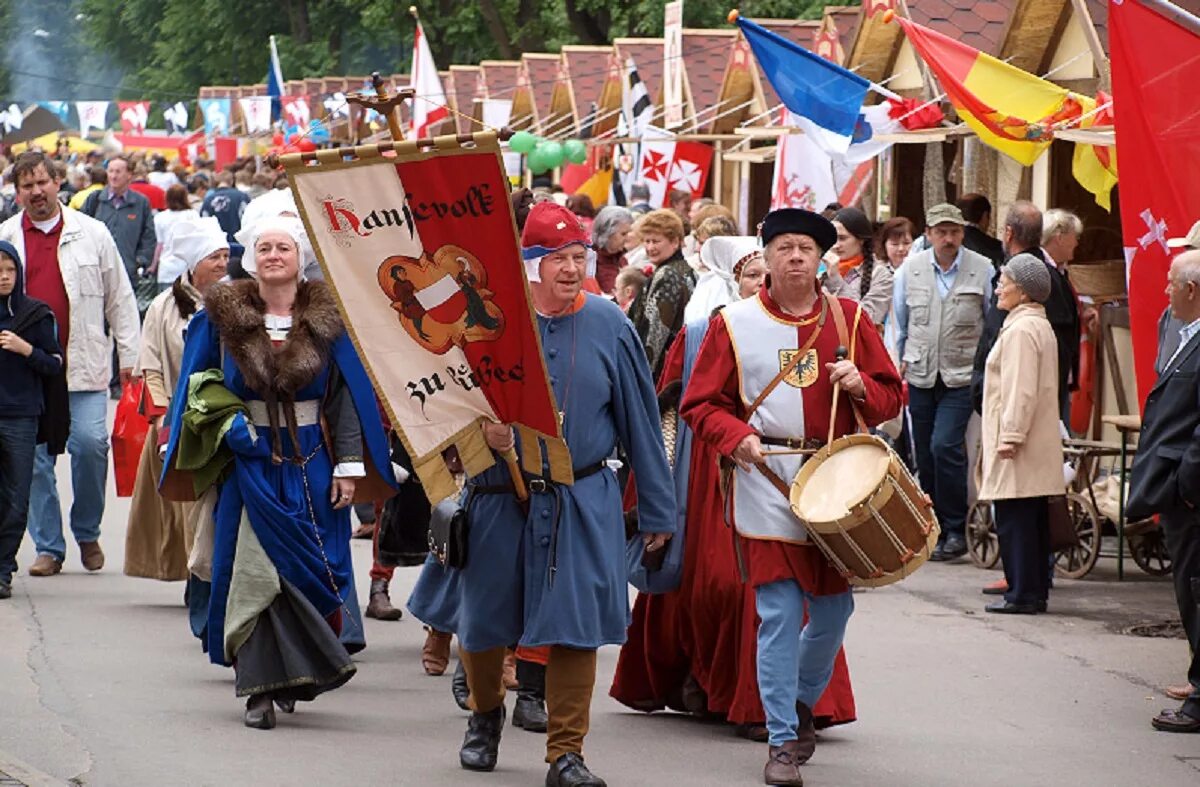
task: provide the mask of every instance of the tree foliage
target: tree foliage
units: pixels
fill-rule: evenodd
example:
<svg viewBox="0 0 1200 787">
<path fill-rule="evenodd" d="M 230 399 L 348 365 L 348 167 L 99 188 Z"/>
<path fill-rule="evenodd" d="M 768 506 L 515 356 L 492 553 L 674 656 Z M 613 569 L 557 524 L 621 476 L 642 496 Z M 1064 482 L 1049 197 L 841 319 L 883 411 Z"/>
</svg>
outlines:
<svg viewBox="0 0 1200 787">
<path fill-rule="evenodd" d="M 276 35 L 284 79 L 408 71 L 414 23 L 408 12 L 409 0 L 98 0 L 43 0 L 45 5 L 75 6 L 81 15 L 77 33 L 93 51 L 101 52 L 122 71 L 121 96 L 155 98 L 194 94 L 200 86 L 248 84 L 264 81 L 268 59 L 267 36 Z M 662 0 L 633 0 L 623 3 L 598 0 L 427 0 L 419 4 L 425 29 L 439 67 L 476 63 L 485 59 L 514 59 L 524 52 L 555 52 L 568 43 L 605 44 L 620 36 L 661 36 L 663 24 Z M 817 0 L 747 0 L 739 6 L 746 16 L 781 18 L 816 18 L 826 4 Z M 724 26 L 731 0 L 685 0 L 685 26 L 709 28 Z"/>
</svg>

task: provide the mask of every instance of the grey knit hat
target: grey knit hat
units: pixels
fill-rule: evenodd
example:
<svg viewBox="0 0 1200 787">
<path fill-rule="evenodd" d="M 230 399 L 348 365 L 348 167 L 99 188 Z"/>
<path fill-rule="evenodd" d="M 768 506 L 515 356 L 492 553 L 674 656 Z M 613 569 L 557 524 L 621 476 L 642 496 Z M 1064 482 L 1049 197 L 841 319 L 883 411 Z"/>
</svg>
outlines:
<svg viewBox="0 0 1200 787">
<path fill-rule="evenodd" d="M 1013 256 L 1000 270 L 1016 284 L 1020 287 L 1025 294 L 1038 303 L 1043 303 L 1050 297 L 1052 286 L 1050 273 L 1046 263 L 1028 252 Z"/>
</svg>

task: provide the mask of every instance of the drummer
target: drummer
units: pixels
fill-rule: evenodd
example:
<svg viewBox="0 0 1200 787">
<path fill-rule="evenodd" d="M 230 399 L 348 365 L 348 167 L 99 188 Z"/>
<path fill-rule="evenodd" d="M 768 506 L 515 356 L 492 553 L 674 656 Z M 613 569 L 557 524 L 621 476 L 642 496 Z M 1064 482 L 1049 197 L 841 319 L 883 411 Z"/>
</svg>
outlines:
<svg viewBox="0 0 1200 787">
<path fill-rule="evenodd" d="M 817 265 L 837 239 L 833 225 L 821 215 L 797 208 L 769 212 L 761 227 L 769 278 L 757 296 L 730 305 L 714 318 L 696 359 L 693 377 L 681 406 L 681 415 L 697 434 L 735 465 L 726 509 L 739 538 L 744 575 L 755 589 L 759 617 L 757 675 L 769 733 L 769 755 L 764 773 L 765 784 L 802 785 L 799 768 L 815 751 L 815 732 L 811 710 L 827 684 L 854 604 L 846 581 L 807 540 L 804 527 L 789 508 L 788 489 L 804 458 L 796 449 L 819 447 L 827 439 L 835 383 L 842 391 L 834 432 L 837 437 L 856 431 L 851 401 L 868 426 L 879 424 L 899 413 L 902 384 L 876 329 L 854 301 L 822 295 L 817 280 Z M 852 348 L 850 359 L 837 360 L 838 346 Z M 806 602 L 809 620 L 803 624 Z"/>
</svg>

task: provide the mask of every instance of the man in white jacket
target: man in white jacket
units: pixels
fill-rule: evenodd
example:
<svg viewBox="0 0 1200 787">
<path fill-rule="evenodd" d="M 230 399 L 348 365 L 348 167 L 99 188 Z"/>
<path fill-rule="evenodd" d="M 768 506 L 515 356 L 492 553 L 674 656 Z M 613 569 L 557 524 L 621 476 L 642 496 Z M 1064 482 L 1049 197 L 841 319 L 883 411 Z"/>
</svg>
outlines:
<svg viewBox="0 0 1200 787">
<path fill-rule="evenodd" d="M 106 322 L 116 340 L 122 384 L 128 381 L 138 353 L 139 323 L 135 296 L 113 239 L 104 224 L 60 204 L 54 165 L 40 152 L 26 152 L 15 160 L 12 173 L 22 211 L 0 225 L 0 238 L 14 244 L 24 264 L 27 293 L 48 303 L 57 318 L 60 344 L 66 349 L 66 370 L 71 422 L 67 450 L 71 455 L 73 499 L 69 524 L 80 549 L 82 564 L 89 572 L 102 569 L 105 558 L 98 542 L 105 500 L 108 461 L 107 394 L 111 370 L 111 340 L 106 333 Z M 62 517 L 55 476 L 55 460 L 42 445 L 37 446 L 28 527 L 38 555 L 29 572 L 33 576 L 49 576 L 60 572 L 66 549 L 62 528 Z"/>
</svg>

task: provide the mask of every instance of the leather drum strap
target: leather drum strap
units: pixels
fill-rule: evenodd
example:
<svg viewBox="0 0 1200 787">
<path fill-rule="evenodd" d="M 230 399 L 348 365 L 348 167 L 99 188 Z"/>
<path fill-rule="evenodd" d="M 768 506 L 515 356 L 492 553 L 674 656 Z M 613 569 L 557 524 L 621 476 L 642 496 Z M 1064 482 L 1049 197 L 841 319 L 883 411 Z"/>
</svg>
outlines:
<svg viewBox="0 0 1200 787">
<path fill-rule="evenodd" d="M 855 312 L 853 336 L 849 335 L 844 314 L 839 304 L 832 308 L 835 325 L 839 339 L 839 344 L 848 349 L 848 360 L 854 362 L 855 358 L 857 331 L 861 318 L 862 310 L 861 305 L 858 305 Z M 848 396 L 852 410 L 859 432 L 866 433 L 868 429 L 857 404 L 853 398 Z"/>
</svg>

